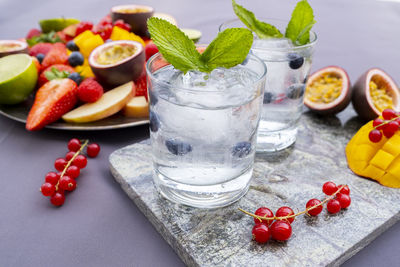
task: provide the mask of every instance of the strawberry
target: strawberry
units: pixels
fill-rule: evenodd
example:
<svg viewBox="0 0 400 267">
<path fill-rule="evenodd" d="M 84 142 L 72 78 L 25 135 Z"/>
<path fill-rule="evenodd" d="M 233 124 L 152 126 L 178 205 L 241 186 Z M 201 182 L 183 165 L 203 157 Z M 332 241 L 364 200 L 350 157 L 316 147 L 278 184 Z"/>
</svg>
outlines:
<svg viewBox="0 0 400 267">
<path fill-rule="evenodd" d="M 48 43 L 39 43 L 33 46 L 29 49 L 29 54 L 32 56 L 37 56 L 39 54 L 43 54 L 45 55 L 52 49 L 53 45 L 54 44 Z"/>
<path fill-rule="evenodd" d="M 39 61 L 36 57 L 32 57 L 32 59 L 34 62 L 38 72 L 39 73 L 41 69 L 41 65 Z"/>
<path fill-rule="evenodd" d="M 59 71 L 61 72 L 65 71 L 69 72 L 69 74 L 76 72 L 75 69 L 68 65 L 60 64 L 56 64 L 51 66 L 50 66 L 43 70 L 41 74 L 39 75 L 38 82 L 39 86 L 41 86 L 45 84 L 45 83 L 49 81 L 46 76 L 46 72 L 49 71 L 51 71 L 53 67 Z"/>
<path fill-rule="evenodd" d="M 68 57 L 67 50 L 65 45 L 61 43 L 55 43 L 52 48 L 47 54 L 43 60 L 42 65 L 42 69 L 46 69 L 48 67 L 52 65 L 59 64 L 68 64 Z"/>
<path fill-rule="evenodd" d="M 40 36 L 42 32 L 38 29 L 34 28 L 30 30 L 26 36 L 26 39 L 30 39 L 37 36 Z"/>
<path fill-rule="evenodd" d="M 136 92 L 135 96 L 145 96 L 146 100 L 148 100 L 147 97 L 147 85 L 146 76 L 145 72 L 134 82 L 136 86 Z"/>
<path fill-rule="evenodd" d="M 28 115 L 26 125 L 26 129 L 31 131 L 40 130 L 45 126 L 59 119 L 63 115 L 74 107 L 77 102 L 77 84 L 70 79 L 55 79 L 46 83 L 37 91 L 33 105 Z"/>
<path fill-rule="evenodd" d="M 86 78 L 79 86 L 77 92 L 79 100 L 90 103 L 95 102 L 100 99 L 103 94 L 104 90 L 102 86 L 93 78 Z"/>
</svg>

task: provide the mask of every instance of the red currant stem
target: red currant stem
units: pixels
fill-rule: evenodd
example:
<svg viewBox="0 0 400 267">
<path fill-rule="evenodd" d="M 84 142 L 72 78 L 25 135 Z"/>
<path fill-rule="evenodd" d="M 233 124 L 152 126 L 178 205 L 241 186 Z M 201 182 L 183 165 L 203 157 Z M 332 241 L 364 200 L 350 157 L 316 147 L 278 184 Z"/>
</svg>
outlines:
<svg viewBox="0 0 400 267">
<path fill-rule="evenodd" d="M 88 144 L 89 140 L 87 138 L 81 146 L 79 150 L 75 152 L 74 156 L 70 159 L 64 168 L 56 185 L 56 190 L 58 190 L 58 188 L 59 182 L 64 175 L 69 166 L 71 165 L 73 161 L 82 151 L 87 144 Z"/>
<path fill-rule="evenodd" d="M 394 121 L 399 118 L 400 118 L 400 115 L 397 116 L 389 120 L 387 120 L 380 124 L 372 128 L 374 129 L 374 130 L 389 123 L 390 122 Z"/>
<path fill-rule="evenodd" d="M 294 218 L 302 214 L 308 214 L 308 211 L 316 208 L 319 206 L 321 206 L 327 202 L 335 197 L 346 185 L 342 185 L 335 193 L 330 196 L 329 196 L 326 198 L 320 203 L 314 206 L 307 208 L 306 209 L 306 210 L 299 212 L 295 214 L 282 217 L 275 217 L 277 216 L 271 217 L 264 217 L 256 215 L 252 213 L 246 211 L 240 208 L 238 208 L 239 210 L 240 211 L 246 214 L 259 220 L 260 220 L 260 222 L 267 220 L 267 221 L 272 220 L 286 220 L 292 218 Z"/>
</svg>

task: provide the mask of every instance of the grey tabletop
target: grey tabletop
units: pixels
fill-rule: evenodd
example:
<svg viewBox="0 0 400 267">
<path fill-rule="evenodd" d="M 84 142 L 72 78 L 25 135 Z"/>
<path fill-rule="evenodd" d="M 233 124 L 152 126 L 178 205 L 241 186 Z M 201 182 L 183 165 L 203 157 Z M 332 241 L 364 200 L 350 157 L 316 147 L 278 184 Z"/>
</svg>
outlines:
<svg viewBox="0 0 400 267">
<path fill-rule="evenodd" d="M 149 135 L 147 125 L 120 130 L 92 132 L 75 132 L 47 130 L 31 133 L 26 131 L 23 124 L 0 116 L 0 266 L 184 266 L 182 262 L 128 197 L 124 193 L 111 175 L 108 166 L 108 157 L 114 150 L 144 139 Z M 313 65 L 314 70 L 327 65 L 338 65 L 346 68 L 353 82 L 364 71 L 373 66 L 384 68 L 395 80 L 400 81 L 399 67 L 400 55 L 398 49 L 400 41 L 400 0 L 394 0 L 331 0 L 317 1 L 310 1 L 314 8 L 317 22 L 315 29 L 319 37 Z M 96 22 L 107 13 L 113 4 L 127 3 L 123 1 L 89 0 L 82 1 L 74 0 L 63 1 L 59 0 L 0 0 L 0 39 L 13 39 L 23 37 L 31 27 L 36 27 L 39 19 L 59 16 L 74 17 Z M 79 178 L 77 190 L 68 196 L 63 207 L 55 209 L 38 191 L 46 173 L 53 169 L 53 161 L 67 152 L 66 143 L 71 137 L 88 138 L 99 143 L 103 149 L 97 159 L 91 159 Z M 202 42 L 209 42 L 217 32 L 218 25 L 234 16 L 229 0 L 222 1 L 208 0 L 199 1 L 189 0 L 143 0 L 139 3 L 151 5 L 158 11 L 172 14 L 182 27 L 197 28 L 203 32 Z M 396 266 L 400 260 L 400 224 L 398 223 L 345 263 L 344 266 Z M 250 0 L 244 4 L 261 17 L 288 18 L 296 1 L 262 0 Z M 338 116 L 343 125 L 356 114 L 350 107 Z"/>
</svg>

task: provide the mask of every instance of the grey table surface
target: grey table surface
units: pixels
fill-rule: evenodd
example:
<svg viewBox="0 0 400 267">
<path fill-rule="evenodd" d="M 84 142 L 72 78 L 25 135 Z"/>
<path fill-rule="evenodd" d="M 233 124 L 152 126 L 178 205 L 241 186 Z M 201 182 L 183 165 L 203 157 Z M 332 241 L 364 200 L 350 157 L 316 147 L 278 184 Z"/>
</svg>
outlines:
<svg viewBox="0 0 400 267">
<path fill-rule="evenodd" d="M 0 266 L 183 266 L 182 262 L 123 191 L 111 175 L 108 166 L 108 157 L 114 150 L 139 141 L 148 137 L 148 128 L 143 126 L 121 130 L 93 132 L 68 132 L 48 130 L 32 133 L 25 131 L 24 125 L 0 116 Z M 310 1 L 315 10 L 317 22 L 316 28 L 319 38 L 313 66 L 314 70 L 327 65 L 338 65 L 345 68 L 353 81 L 368 68 L 375 66 L 382 68 L 392 75 L 395 80 L 400 81 L 399 67 L 400 55 L 398 49 L 400 41 L 400 1 L 352 0 Z M 127 3 L 123 1 L 89 0 L 82 1 L 38 0 L 25 1 L 15 0 L 0 0 L 0 39 L 10 39 L 22 37 L 42 18 L 61 16 L 97 21 L 115 4 Z M 101 154 L 97 159 L 91 160 L 78 181 L 79 188 L 69 196 L 62 208 L 53 208 L 38 191 L 46 173 L 53 169 L 53 160 L 65 154 L 67 141 L 72 137 L 89 138 L 102 146 Z M 224 21 L 234 17 L 229 0 L 210 1 L 176 0 L 160 1 L 143 0 L 139 2 L 156 7 L 157 11 L 171 14 L 177 19 L 180 26 L 200 29 L 204 33 L 201 42 L 209 42 L 217 32 L 218 25 Z M 397 266 L 400 261 L 400 224 L 398 223 L 349 260 L 342 266 Z M 296 1 L 266 0 L 239 1 L 254 11 L 258 16 L 281 18 L 288 18 Z M 337 116 L 343 126 L 356 115 L 350 107 Z"/>
</svg>

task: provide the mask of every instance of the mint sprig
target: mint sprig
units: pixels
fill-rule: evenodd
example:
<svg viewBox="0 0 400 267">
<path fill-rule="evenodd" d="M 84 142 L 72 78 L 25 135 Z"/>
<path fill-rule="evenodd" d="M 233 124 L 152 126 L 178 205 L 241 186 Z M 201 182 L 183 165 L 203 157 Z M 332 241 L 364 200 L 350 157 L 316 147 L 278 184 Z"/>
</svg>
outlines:
<svg viewBox="0 0 400 267">
<path fill-rule="evenodd" d="M 60 71 L 54 67 L 52 67 L 50 71 L 45 71 L 45 73 L 44 74 L 47 79 L 48 80 L 59 79 L 68 78 L 68 77 L 70 74 L 70 72 L 63 70 L 65 71 Z"/>
<path fill-rule="evenodd" d="M 263 22 L 259 20 L 255 17 L 254 13 L 246 9 L 242 6 L 237 4 L 234 0 L 232 0 L 232 5 L 235 13 L 242 22 L 251 30 L 255 33 L 256 33 L 258 37 L 262 39 L 269 38 L 282 38 L 283 34 L 274 26 L 270 24 Z"/>
<path fill-rule="evenodd" d="M 280 38 L 285 37 L 291 40 L 295 46 L 304 45 L 310 42 L 310 31 L 313 26 L 316 22 L 314 19 L 313 9 L 306 0 L 302 0 L 298 2 L 295 8 L 292 13 L 291 19 L 286 27 L 285 36 L 274 26 L 272 25 L 258 20 L 252 12 L 237 4 L 236 4 L 235 0 L 232 0 L 232 5 L 235 13 L 241 21 L 261 39 L 270 38 Z"/>
<path fill-rule="evenodd" d="M 59 37 L 55 31 L 52 31 L 48 33 L 43 33 L 38 36 L 35 36 L 31 38 L 26 40 L 29 46 L 31 47 L 39 43 L 53 43 L 62 42 L 61 38 Z"/>
<path fill-rule="evenodd" d="M 292 13 L 292 17 L 287 26 L 285 34 L 285 37 L 292 40 L 295 45 L 304 45 L 310 42 L 310 31 L 313 26 L 316 22 L 314 19 L 313 9 L 307 1 L 308 0 L 303 0 L 298 2 L 295 8 Z"/>
<path fill-rule="evenodd" d="M 228 29 L 220 33 L 210 44 L 202 54 L 198 52 L 193 41 L 188 38 L 179 28 L 165 20 L 153 17 L 147 20 L 148 29 L 152 39 L 165 59 L 175 67 L 185 73 L 190 70 L 196 70 L 209 73 L 214 69 L 218 67 L 230 68 L 243 62 L 250 50 L 253 40 L 253 36 L 250 30 L 242 28 L 234 28 Z"/>
</svg>

